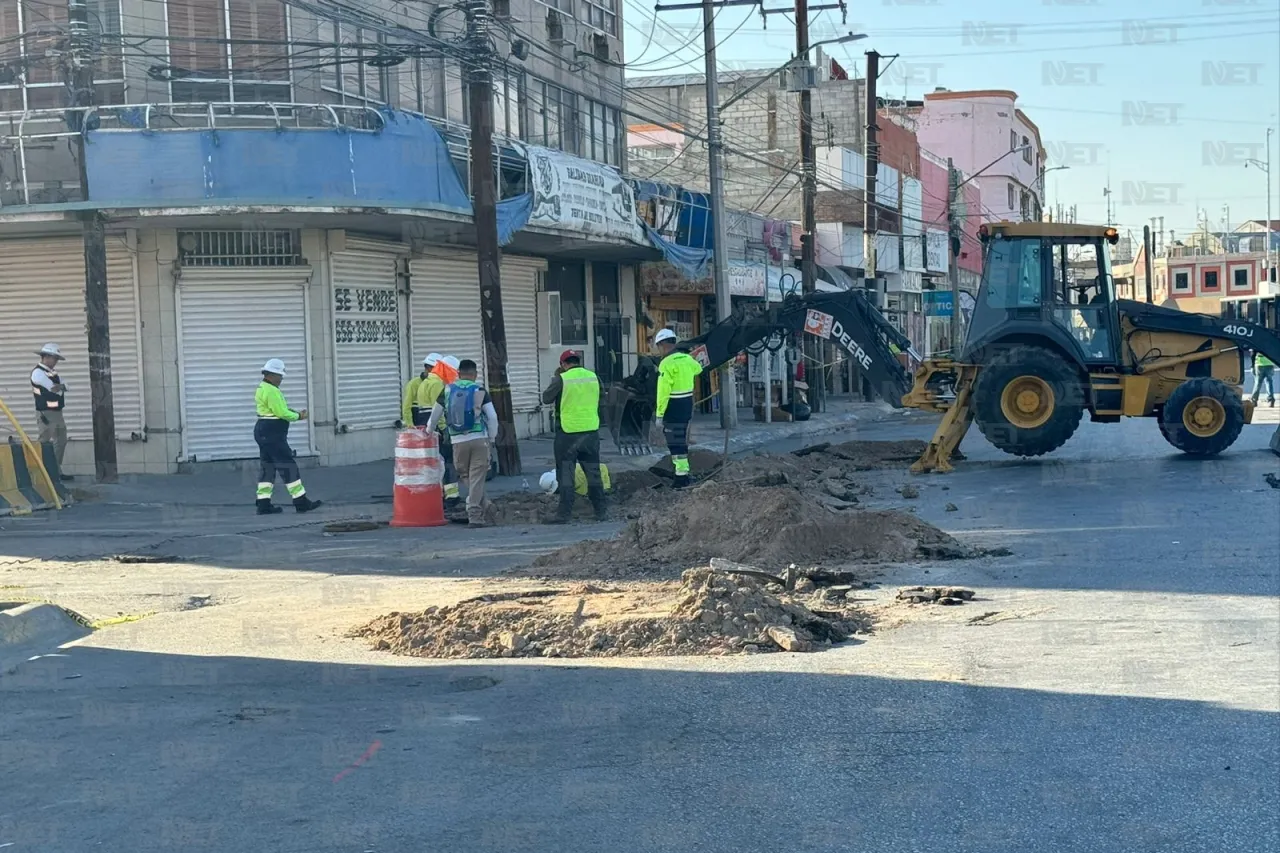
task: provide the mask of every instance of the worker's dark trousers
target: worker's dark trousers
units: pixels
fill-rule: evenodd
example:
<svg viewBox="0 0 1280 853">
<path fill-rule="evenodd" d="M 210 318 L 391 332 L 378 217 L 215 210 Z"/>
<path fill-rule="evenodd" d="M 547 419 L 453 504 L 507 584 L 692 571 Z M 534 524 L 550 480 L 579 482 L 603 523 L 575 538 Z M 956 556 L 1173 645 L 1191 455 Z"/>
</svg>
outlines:
<svg viewBox="0 0 1280 853">
<path fill-rule="evenodd" d="M 663 419 L 663 431 L 668 450 L 672 458 L 676 485 L 687 485 L 690 481 L 690 472 L 688 458 L 688 444 L 689 426 L 693 412 L 693 396 L 676 397 L 669 400 Z"/>
<path fill-rule="evenodd" d="M 257 486 L 257 501 L 270 501 L 274 490 L 274 483 L 277 476 L 284 482 L 291 498 L 296 502 L 305 498 L 305 492 L 294 453 L 288 443 L 289 422 L 276 419 L 259 419 L 255 424 L 254 437 L 260 451 L 260 474 Z"/>
<path fill-rule="evenodd" d="M 575 483 L 576 465 L 581 464 L 587 481 L 588 497 L 597 515 L 603 514 L 605 507 L 605 496 L 600 469 L 600 445 L 598 432 L 568 433 L 557 430 L 554 442 L 559 502 L 558 513 L 564 517 L 570 516 L 575 498 Z"/>
</svg>

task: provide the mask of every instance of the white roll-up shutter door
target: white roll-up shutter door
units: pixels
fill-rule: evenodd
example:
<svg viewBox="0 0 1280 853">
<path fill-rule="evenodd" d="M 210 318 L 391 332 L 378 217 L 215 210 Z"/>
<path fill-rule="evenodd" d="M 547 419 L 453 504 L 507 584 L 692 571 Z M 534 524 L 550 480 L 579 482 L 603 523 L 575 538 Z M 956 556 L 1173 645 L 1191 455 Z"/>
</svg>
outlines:
<svg viewBox="0 0 1280 853">
<path fill-rule="evenodd" d="M 507 345 L 507 371 L 515 412 L 533 412 L 539 405 L 541 389 L 538 352 L 536 291 L 539 273 L 545 272 L 547 265 L 545 259 L 517 256 L 503 256 L 501 266 L 501 279 L 505 334 Z"/>
<path fill-rule="evenodd" d="M 352 429 L 390 427 L 399 419 L 401 391 L 399 294 L 397 277 L 398 247 L 390 244 L 383 248 L 372 242 L 351 240 L 347 250 L 330 254 L 333 301 L 333 333 L 335 342 L 338 422 Z"/>
<path fill-rule="evenodd" d="M 410 298 L 413 351 L 415 360 L 419 360 L 432 351 L 475 361 L 483 378 L 485 367 L 477 263 L 474 255 L 469 256 L 433 250 L 430 256 L 412 259 L 410 268 L 412 294 Z"/>
<path fill-rule="evenodd" d="M 66 359 L 58 368 L 66 388 L 66 417 L 69 439 L 84 440 L 92 439 L 92 416 L 85 302 L 85 271 L 82 239 L 78 236 L 0 241 L 0 395 L 27 430 L 36 423 L 29 375 L 39 359 L 34 353 L 46 343 L 57 343 Z M 131 433 L 143 431 L 143 417 L 137 289 L 133 253 L 124 234 L 107 234 L 108 304 L 114 413 L 118 440 L 129 440 Z M 0 418 L 0 435 L 12 434 L 12 427 L 5 418 Z"/>
<path fill-rule="evenodd" d="M 288 371 L 281 388 L 291 409 L 308 409 L 309 385 L 309 358 L 306 290 L 311 271 L 308 267 L 183 267 L 177 285 L 182 386 L 184 455 L 191 461 L 256 458 L 259 453 L 252 434 L 256 419 L 254 392 L 261 379 L 261 368 L 268 359 L 281 358 Z M 292 425 L 289 440 L 296 453 L 309 453 L 312 447 L 310 421 Z"/>
</svg>

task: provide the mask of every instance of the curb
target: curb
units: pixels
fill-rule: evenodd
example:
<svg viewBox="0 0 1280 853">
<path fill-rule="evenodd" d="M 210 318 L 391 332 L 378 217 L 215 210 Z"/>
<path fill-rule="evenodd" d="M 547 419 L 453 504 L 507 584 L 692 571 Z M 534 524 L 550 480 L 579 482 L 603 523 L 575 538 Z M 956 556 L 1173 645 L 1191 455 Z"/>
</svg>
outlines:
<svg viewBox="0 0 1280 853">
<path fill-rule="evenodd" d="M 87 636 L 93 631 L 62 608 L 46 603 L 29 603 L 0 611 L 0 675 L 7 675 L 32 656 L 48 652 L 74 640 Z"/>
</svg>

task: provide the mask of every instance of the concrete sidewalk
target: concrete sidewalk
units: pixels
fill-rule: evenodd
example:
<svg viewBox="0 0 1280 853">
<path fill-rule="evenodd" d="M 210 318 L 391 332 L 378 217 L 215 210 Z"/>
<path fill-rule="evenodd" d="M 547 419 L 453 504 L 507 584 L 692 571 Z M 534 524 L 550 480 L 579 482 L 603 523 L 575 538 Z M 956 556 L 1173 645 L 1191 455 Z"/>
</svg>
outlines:
<svg viewBox="0 0 1280 853">
<path fill-rule="evenodd" d="M 97 505 L 216 507 L 252 505 L 258 462 L 246 461 L 240 471 L 214 471 L 191 474 L 122 476 L 118 484 L 75 483 L 77 496 L 84 509 Z M 828 411 L 803 422 L 763 423 L 743 421 L 729 433 L 729 453 L 744 453 L 774 442 L 822 436 L 894 416 L 894 410 L 884 404 L 831 400 Z M 387 459 L 350 466 L 302 469 L 308 494 L 330 506 L 352 509 L 391 500 L 394 462 Z M 487 485 L 489 495 L 536 489 L 539 475 L 554 468 L 553 440 L 550 435 L 519 441 L 523 474 L 496 478 Z M 602 459 L 613 471 L 640 470 L 652 465 L 664 455 L 626 456 L 619 453 L 606 429 L 601 430 Z M 699 415 L 692 428 L 695 447 L 721 452 L 725 446 L 725 433 L 719 426 L 718 415 Z"/>
</svg>

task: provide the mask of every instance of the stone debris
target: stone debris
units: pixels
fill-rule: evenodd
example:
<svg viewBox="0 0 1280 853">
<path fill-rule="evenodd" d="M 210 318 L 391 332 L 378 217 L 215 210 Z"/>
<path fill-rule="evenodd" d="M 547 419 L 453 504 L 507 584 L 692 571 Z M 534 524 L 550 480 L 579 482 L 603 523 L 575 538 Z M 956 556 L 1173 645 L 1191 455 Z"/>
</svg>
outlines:
<svg viewBox="0 0 1280 853">
<path fill-rule="evenodd" d="M 957 505 L 949 502 L 945 506 L 945 512 L 955 512 L 959 509 Z"/>
<path fill-rule="evenodd" d="M 897 593 L 897 600 L 912 604 L 925 604 L 958 605 L 974 599 L 975 595 L 973 590 L 956 587 L 929 587 L 917 586 L 900 589 Z"/>
<path fill-rule="evenodd" d="M 519 571 L 541 576 L 618 578 L 637 577 L 673 577 L 686 568 L 701 565 L 716 557 L 778 571 L 792 562 L 804 568 L 825 564 L 909 561 L 929 553 L 946 556 L 968 554 L 965 548 L 941 530 L 909 514 L 894 510 L 865 511 L 832 507 L 810 491 L 792 486 L 761 488 L 716 479 L 670 497 L 659 507 L 639 513 L 614 540 L 581 542 L 536 558 L 531 569 Z"/>
<path fill-rule="evenodd" d="M 841 596 L 789 593 L 752 575 L 718 572 L 702 566 L 683 573 L 679 582 L 653 582 L 610 587 L 578 584 L 561 589 L 484 596 L 416 613 L 390 613 L 352 631 L 351 636 L 367 639 L 375 650 L 427 658 L 555 658 L 740 654 L 758 652 L 808 652 L 823 649 L 869 630 L 869 619 Z"/>
<path fill-rule="evenodd" d="M 909 499 L 915 499 L 919 497 L 920 493 L 918 487 L 910 484 L 902 485 L 898 490 L 899 494 L 904 498 Z"/>
</svg>

